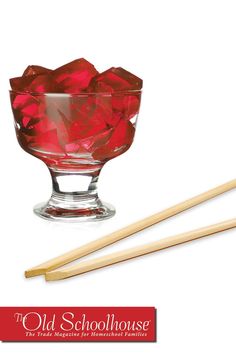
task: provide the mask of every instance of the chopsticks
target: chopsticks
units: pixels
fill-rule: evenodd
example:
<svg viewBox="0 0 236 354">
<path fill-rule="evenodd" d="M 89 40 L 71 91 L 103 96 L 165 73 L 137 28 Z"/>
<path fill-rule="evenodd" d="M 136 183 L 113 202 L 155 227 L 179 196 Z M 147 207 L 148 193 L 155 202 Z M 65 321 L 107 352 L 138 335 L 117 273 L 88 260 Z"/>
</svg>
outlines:
<svg viewBox="0 0 236 354">
<path fill-rule="evenodd" d="M 151 253 L 180 244 L 184 243 L 213 234 L 217 233 L 236 227 L 236 218 L 202 228 L 187 232 L 177 235 L 165 238 L 161 240 L 125 250 L 123 251 L 113 253 L 105 256 L 82 262 L 78 265 L 59 270 L 50 271 L 45 274 L 45 279 L 48 281 L 60 280 L 84 273 L 101 268 L 114 264 L 145 255 Z"/>
<path fill-rule="evenodd" d="M 86 244 L 78 248 L 50 260 L 30 269 L 25 272 L 26 278 L 46 274 L 46 280 L 52 280 L 49 272 L 69 263 L 75 260 L 83 257 L 105 247 L 153 225 L 195 206 L 206 201 L 235 188 L 236 186 L 236 179 L 228 182 L 187 200 L 173 206 L 116 231 L 99 239 Z M 119 253 L 118 262 L 125 261 L 125 257 L 132 258 L 158 250 L 154 247 L 160 247 L 157 243 L 165 240 L 161 240 L 154 243 L 142 246 L 142 250 L 138 248 L 124 251 L 124 255 Z M 92 266 L 96 267 L 92 269 L 100 268 L 99 264 L 104 264 L 109 265 L 117 262 L 112 259 L 112 263 L 106 256 L 101 258 L 81 263 L 82 267 L 91 267 L 87 262 L 96 262 Z M 222 231 L 229 228 L 236 227 L 232 220 L 217 224 L 217 231 L 210 232 L 209 234 Z M 211 228 L 215 231 L 216 224 L 202 229 L 188 232 L 187 238 L 190 237 L 189 234 L 200 232 L 201 236 L 197 236 L 196 238 L 202 237 L 207 235 L 204 230 Z M 53 273 L 59 280 L 59 271 L 63 277 L 67 269 L 54 272 Z M 68 268 L 74 270 L 71 272 L 78 272 L 78 266 Z M 174 243 L 171 246 L 187 241 Z M 174 237 L 181 237 L 182 240 L 183 234 Z M 233 224 L 234 226 L 229 227 L 227 226 Z M 80 273 L 75 273 L 78 274 L 82 273 L 80 268 Z"/>
</svg>

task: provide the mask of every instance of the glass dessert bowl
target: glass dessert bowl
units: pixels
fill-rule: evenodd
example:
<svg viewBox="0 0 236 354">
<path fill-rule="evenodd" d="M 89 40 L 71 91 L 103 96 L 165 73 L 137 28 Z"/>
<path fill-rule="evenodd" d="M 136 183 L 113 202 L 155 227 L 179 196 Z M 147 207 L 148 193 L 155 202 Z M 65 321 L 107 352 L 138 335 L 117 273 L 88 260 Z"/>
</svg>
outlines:
<svg viewBox="0 0 236 354">
<path fill-rule="evenodd" d="M 141 90 L 128 90 L 120 92 L 96 93 L 91 92 L 74 94 L 68 93 L 33 93 L 11 90 L 10 95 L 15 124 L 16 135 L 20 146 L 27 152 L 43 161 L 49 169 L 52 179 L 53 188 L 51 197 L 47 203 L 39 204 L 33 210 L 38 216 L 48 219 L 61 220 L 65 221 L 70 220 L 82 221 L 100 220 L 114 216 L 115 210 L 112 206 L 101 201 L 98 196 L 97 189 L 98 177 L 103 166 L 107 161 L 120 155 L 129 149 L 133 141 L 141 96 Z"/>
</svg>

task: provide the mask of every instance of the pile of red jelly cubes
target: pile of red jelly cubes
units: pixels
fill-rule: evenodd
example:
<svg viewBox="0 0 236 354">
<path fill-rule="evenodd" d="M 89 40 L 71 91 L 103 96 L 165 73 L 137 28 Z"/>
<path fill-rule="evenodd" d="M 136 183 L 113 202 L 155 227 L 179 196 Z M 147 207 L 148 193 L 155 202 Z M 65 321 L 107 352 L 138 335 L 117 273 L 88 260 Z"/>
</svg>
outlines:
<svg viewBox="0 0 236 354">
<path fill-rule="evenodd" d="M 10 79 L 11 89 L 11 100 L 17 134 L 21 146 L 27 151 L 41 158 L 49 165 L 60 167 L 66 162 L 80 165 L 83 160 L 89 163 L 104 162 L 126 151 L 131 145 L 135 129 L 135 119 L 139 111 L 142 83 L 141 79 L 120 67 L 116 68 L 112 67 L 100 74 L 93 65 L 83 58 L 72 61 L 54 70 L 35 65 L 28 66 L 22 76 Z"/>
</svg>

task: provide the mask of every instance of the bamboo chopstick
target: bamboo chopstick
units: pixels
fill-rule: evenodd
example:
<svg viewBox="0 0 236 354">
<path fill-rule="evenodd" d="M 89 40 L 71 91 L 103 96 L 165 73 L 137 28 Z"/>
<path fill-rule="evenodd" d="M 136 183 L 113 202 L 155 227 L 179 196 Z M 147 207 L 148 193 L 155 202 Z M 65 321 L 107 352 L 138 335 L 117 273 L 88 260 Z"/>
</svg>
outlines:
<svg viewBox="0 0 236 354">
<path fill-rule="evenodd" d="M 213 234 L 227 230 L 236 227 L 236 218 L 230 220 L 224 221 L 220 223 L 208 226 L 198 229 L 183 233 L 173 236 L 154 242 L 150 243 L 140 246 L 117 252 L 101 257 L 86 261 L 81 262 L 79 265 L 68 267 L 64 269 L 51 271 L 45 274 L 45 279 L 48 281 L 60 280 L 91 271 L 96 269 L 101 268 L 117 263 L 148 254 L 154 252 L 167 248 Z"/>
<path fill-rule="evenodd" d="M 25 274 L 26 278 L 44 274 L 50 271 L 58 268 L 75 260 L 94 252 L 129 236 L 144 229 L 162 221 L 197 205 L 235 188 L 236 186 L 236 179 L 228 182 L 187 200 L 173 206 L 155 214 L 134 223 L 99 239 L 86 244 L 78 248 L 43 263 L 26 271 Z"/>
</svg>

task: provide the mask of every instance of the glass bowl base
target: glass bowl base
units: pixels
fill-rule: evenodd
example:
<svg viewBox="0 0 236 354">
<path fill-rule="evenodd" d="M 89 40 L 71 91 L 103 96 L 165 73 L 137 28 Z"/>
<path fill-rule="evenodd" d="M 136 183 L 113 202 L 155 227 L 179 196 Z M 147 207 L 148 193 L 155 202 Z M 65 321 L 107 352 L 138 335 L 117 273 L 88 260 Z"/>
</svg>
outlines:
<svg viewBox="0 0 236 354">
<path fill-rule="evenodd" d="M 91 208 L 65 208 L 53 205 L 50 204 L 50 200 L 48 203 L 43 203 L 37 204 L 34 208 L 34 213 L 38 216 L 45 219 L 54 221 L 73 222 L 80 222 L 101 221 L 113 217 L 115 214 L 115 208 L 111 205 L 107 203 L 101 202 L 99 199 L 98 206 Z"/>
</svg>

